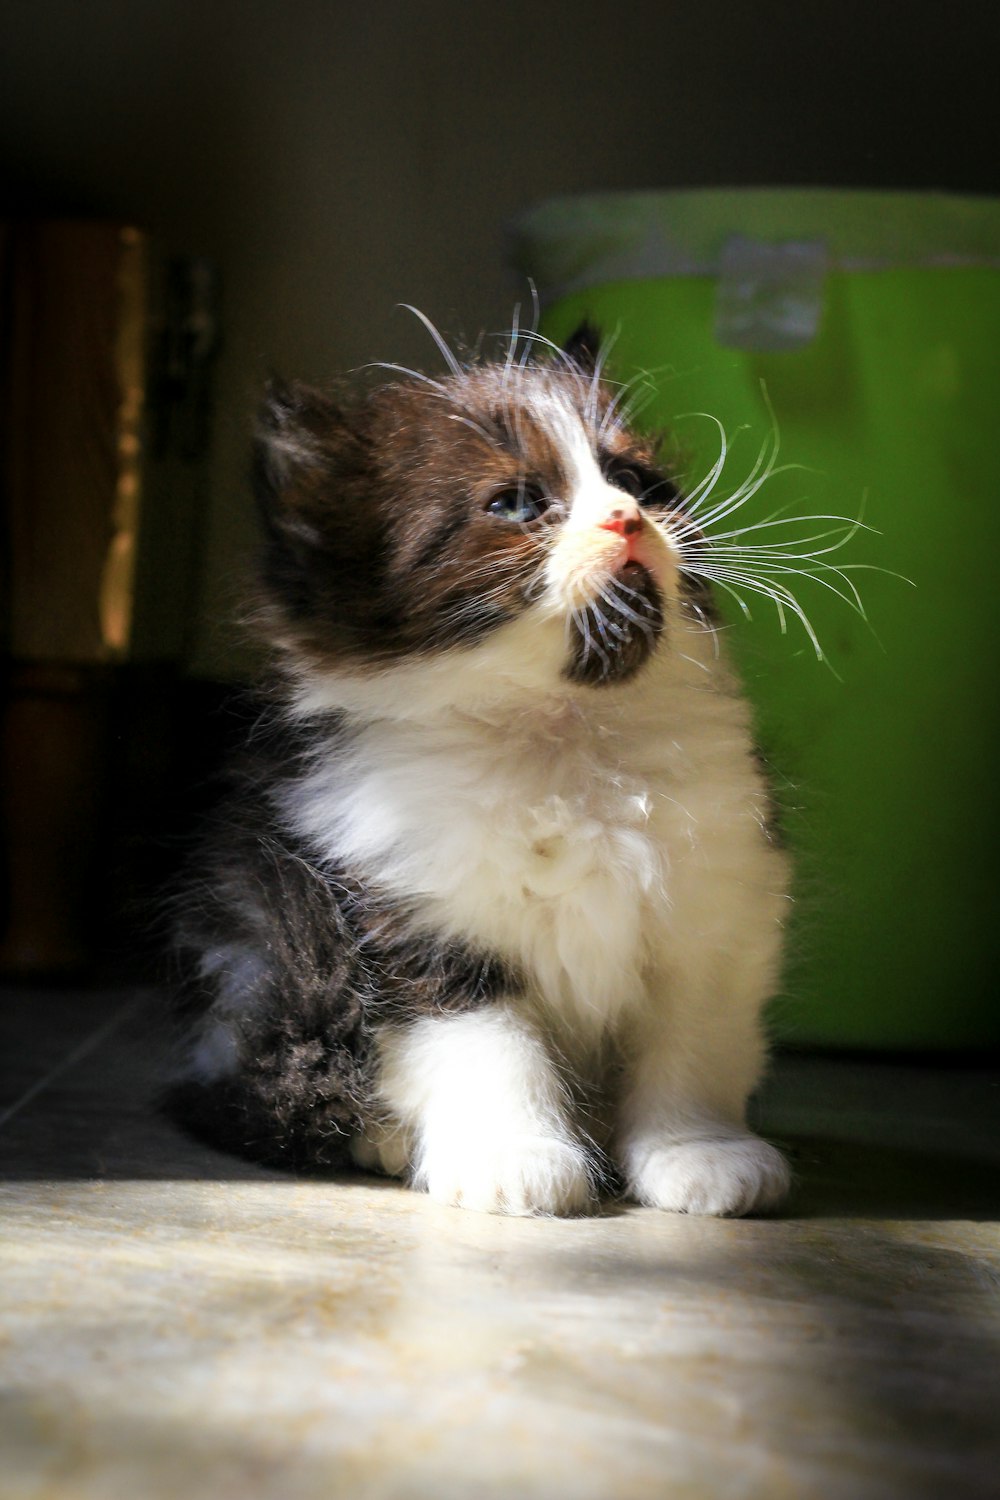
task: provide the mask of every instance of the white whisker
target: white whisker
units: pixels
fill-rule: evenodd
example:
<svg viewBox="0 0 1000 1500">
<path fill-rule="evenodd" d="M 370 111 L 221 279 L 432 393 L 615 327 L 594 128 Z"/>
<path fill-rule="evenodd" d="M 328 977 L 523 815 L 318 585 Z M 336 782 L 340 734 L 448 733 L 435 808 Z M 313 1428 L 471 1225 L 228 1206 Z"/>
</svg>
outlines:
<svg viewBox="0 0 1000 1500">
<path fill-rule="evenodd" d="M 713 508 L 703 515 L 698 515 L 699 523 L 704 527 L 712 525 L 724 515 L 739 507 L 752 497 L 763 484 L 775 474 L 774 464 L 779 448 L 776 432 L 770 441 L 765 439 L 750 473 L 732 494 L 719 500 Z M 724 465 L 726 453 L 720 453 L 720 459 Z"/>
<path fill-rule="evenodd" d="M 421 310 L 410 304 L 400 303 L 401 307 L 415 316 L 423 325 L 430 335 L 453 375 L 462 376 L 464 372 L 462 366 L 434 324 Z"/>
<path fill-rule="evenodd" d="M 505 389 L 515 356 L 519 335 L 519 324 L 521 308 L 520 301 L 515 306 L 512 321 L 512 325 L 508 347 L 502 370 L 502 384 Z"/>
<path fill-rule="evenodd" d="M 449 414 L 448 419 L 465 425 L 486 441 L 492 447 L 497 447 L 497 437 L 471 418 L 459 412 Z"/>
<path fill-rule="evenodd" d="M 531 329 L 532 333 L 537 333 L 538 327 L 540 320 L 540 298 L 535 280 L 530 276 L 527 278 L 532 302 L 532 322 Z"/>
<path fill-rule="evenodd" d="M 629 381 L 621 385 L 618 391 L 609 404 L 597 430 L 596 437 L 598 444 L 605 440 L 609 430 L 622 428 L 627 424 L 630 408 L 629 393 L 645 376 L 642 371 Z"/>
<path fill-rule="evenodd" d="M 693 517 L 696 513 L 699 500 L 711 494 L 725 466 L 728 449 L 728 442 L 723 424 L 709 413 L 696 413 L 691 415 L 700 415 L 713 422 L 718 429 L 720 436 L 720 450 L 718 458 L 709 473 L 690 493 L 686 498 L 687 507 Z"/>
<path fill-rule="evenodd" d="M 704 568 L 702 575 L 721 585 L 737 599 L 747 618 L 751 618 L 749 609 L 741 596 L 736 593 L 732 585 L 743 587 L 770 599 L 775 605 L 782 634 L 787 634 L 786 609 L 791 611 L 801 622 L 813 646 L 817 659 L 826 660 L 815 631 L 804 609 L 788 587 L 781 583 L 765 580 L 731 567 Z"/>
<path fill-rule="evenodd" d="M 605 340 L 598 352 L 587 398 L 584 409 L 585 418 L 591 427 L 596 423 L 598 403 L 602 383 L 604 367 L 619 337 L 620 329 L 616 329 L 615 333 Z"/>
<path fill-rule="evenodd" d="M 374 361 L 358 368 L 363 370 L 372 369 L 380 369 L 404 375 L 433 389 L 437 394 L 450 401 L 454 399 L 453 394 L 439 382 L 424 373 L 394 362 L 380 361 Z"/>
<path fill-rule="evenodd" d="M 621 597 L 617 589 L 623 586 L 616 580 L 611 583 L 610 587 L 602 587 L 599 591 L 599 596 L 608 606 L 642 631 L 652 644 L 654 637 L 654 631 L 650 620 L 644 619 L 629 606 Z M 634 594 L 633 590 L 628 591 Z"/>
<path fill-rule="evenodd" d="M 594 639 L 588 623 L 588 617 L 592 614 L 589 607 L 583 610 L 573 610 L 573 619 L 581 633 L 584 644 L 584 650 L 581 666 L 585 666 L 591 654 L 597 655 L 601 664 L 602 674 L 605 678 L 610 675 L 611 663 L 610 657 Z"/>
</svg>

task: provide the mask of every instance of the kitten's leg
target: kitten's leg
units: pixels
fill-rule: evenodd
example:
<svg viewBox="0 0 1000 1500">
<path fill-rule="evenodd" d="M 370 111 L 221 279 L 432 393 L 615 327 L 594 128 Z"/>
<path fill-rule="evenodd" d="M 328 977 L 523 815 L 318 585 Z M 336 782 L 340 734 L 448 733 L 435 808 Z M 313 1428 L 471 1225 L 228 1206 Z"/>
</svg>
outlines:
<svg viewBox="0 0 1000 1500">
<path fill-rule="evenodd" d="M 764 1051 L 759 1021 L 760 999 L 746 994 L 728 997 L 731 1003 L 714 1003 L 696 990 L 675 988 L 662 1011 L 645 1015 L 632 1040 L 630 1069 L 621 1107 L 618 1156 L 632 1195 L 647 1205 L 680 1212 L 719 1215 L 738 1215 L 775 1208 L 787 1193 L 790 1173 L 782 1155 L 773 1147 L 748 1131 L 744 1122 L 745 1102 L 759 1078 Z"/>
<path fill-rule="evenodd" d="M 497 1003 L 467 1013 L 423 1018 L 405 1027 L 384 1029 L 378 1041 L 379 1064 L 375 1090 L 382 1105 L 413 1141 L 411 1167 L 414 1184 L 441 1202 L 489 1212 L 516 1214 L 568 1214 L 586 1209 L 592 1198 L 588 1156 L 569 1124 L 569 1102 L 555 1066 L 535 1030 L 511 1003 Z"/>
</svg>

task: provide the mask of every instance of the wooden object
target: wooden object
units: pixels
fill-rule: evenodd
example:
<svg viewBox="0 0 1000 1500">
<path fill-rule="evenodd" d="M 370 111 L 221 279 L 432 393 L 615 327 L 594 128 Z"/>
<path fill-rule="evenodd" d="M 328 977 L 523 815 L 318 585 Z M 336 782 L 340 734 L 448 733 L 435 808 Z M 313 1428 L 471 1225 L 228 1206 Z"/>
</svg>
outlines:
<svg viewBox="0 0 1000 1500">
<path fill-rule="evenodd" d="M 49 974 L 85 968 L 99 944 L 110 854 L 109 827 L 119 822 L 109 772 L 115 673 L 125 664 L 177 662 L 189 629 L 206 420 L 205 379 L 213 339 L 211 270 L 199 262 L 160 262 L 142 231 L 118 224 L 47 222 L 0 226 L 0 642 L 3 660 L 0 702 L 0 972 Z M 203 294 L 192 316 L 186 286 L 199 285 Z"/>
</svg>

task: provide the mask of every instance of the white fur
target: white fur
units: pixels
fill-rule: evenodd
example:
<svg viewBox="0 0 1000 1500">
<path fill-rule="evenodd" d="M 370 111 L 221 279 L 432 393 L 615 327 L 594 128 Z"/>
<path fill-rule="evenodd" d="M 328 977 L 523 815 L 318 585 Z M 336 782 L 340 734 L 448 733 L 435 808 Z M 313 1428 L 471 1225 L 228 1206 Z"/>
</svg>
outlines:
<svg viewBox="0 0 1000 1500">
<path fill-rule="evenodd" d="M 413 1181 L 440 1202 L 484 1211 L 514 1213 L 569 1213 L 587 1207 L 591 1197 L 587 1155 L 569 1123 L 569 1099 L 540 1036 L 513 1004 L 499 1004 L 482 1011 L 422 1021 L 404 1030 L 385 1032 L 381 1039 L 380 1095 L 411 1139 Z"/>
<path fill-rule="evenodd" d="M 508 1006 L 420 1023 L 382 1036 L 379 1092 L 388 1115 L 381 1142 L 358 1143 L 360 1158 L 398 1170 L 407 1155 L 416 1180 L 444 1201 L 505 1212 L 566 1212 L 589 1199 L 585 1156 L 553 1059 L 564 1058 L 577 1082 L 600 1075 L 604 1058 L 625 1059 L 625 1081 L 613 1140 L 633 1194 L 645 1203 L 693 1212 L 731 1213 L 774 1204 L 785 1182 L 781 1158 L 742 1128 L 744 1105 L 762 1066 L 759 1013 L 777 978 L 786 891 L 785 860 L 763 835 L 766 795 L 752 751 L 748 714 L 711 635 L 683 616 L 677 602 L 675 550 L 668 535 L 646 521 L 642 544 L 667 603 L 666 635 L 637 679 L 620 685 L 574 686 L 563 679 L 567 613 L 611 575 L 624 543 L 599 523 L 615 508 L 635 504 L 601 477 L 578 417 L 551 404 L 543 414 L 573 477 L 573 504 L 548 558 L 544 596 L 525 615 L 477 646 L 371 673 L 316 673 L 300 683 L 300 710 L 340 707 L 352 721 L 345 747 L 319 763 L 289 794 L 288 815 L 325 857 L 356 870 L 411 911 L 414 932 L 432 928 L 508 959 L 527 979 L 527 993 Z"/>
<path fill-rule="evenodd" d="M 789 1185 L 789 1171 L 781 1154 L 766 1142 L 743 1133 L 727 1137 L 712 1136 L 653 1146 L 640 1158 L 629 1156 L 626 1169 L 636 1197 L 646 1205 L 672 1211 L 714 1215 L 738 1215 L 776 1207 L 784 1197 Z"/>
</svg>

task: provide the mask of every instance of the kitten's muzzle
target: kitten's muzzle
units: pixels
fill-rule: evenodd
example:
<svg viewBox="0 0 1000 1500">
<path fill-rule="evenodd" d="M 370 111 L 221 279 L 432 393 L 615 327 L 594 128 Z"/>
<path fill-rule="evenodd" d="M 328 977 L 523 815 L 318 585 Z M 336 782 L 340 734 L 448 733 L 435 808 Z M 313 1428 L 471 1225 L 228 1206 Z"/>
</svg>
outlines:
<svg viewBox="0 0 1000 1500">
<path fill-rule="evenodd" d="M 627 580 L 629 574 L 633 574 L 633 582 L 652 576 L 662 585 L 666 580 L 669 548 L 665 549 L 652 526 L 636 505 L 627 503 L 613 508 L 604 519 L 597 523 L 597 529 L 609 532 L 620 539 L 617 554 L 608 559 L 615 575 Z"/>
</svg>

